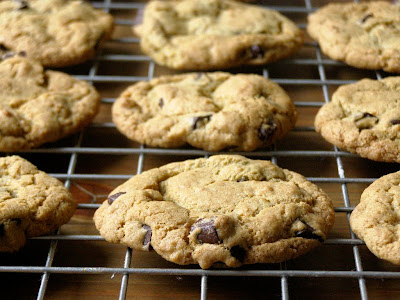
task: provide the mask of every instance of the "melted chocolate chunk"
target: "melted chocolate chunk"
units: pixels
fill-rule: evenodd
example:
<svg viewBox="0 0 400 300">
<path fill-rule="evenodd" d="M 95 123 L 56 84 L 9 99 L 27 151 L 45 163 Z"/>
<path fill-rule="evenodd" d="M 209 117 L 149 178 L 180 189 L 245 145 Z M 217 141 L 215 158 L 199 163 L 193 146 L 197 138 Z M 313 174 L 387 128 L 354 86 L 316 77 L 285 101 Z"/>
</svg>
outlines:
<svg viewBox="0 0 400 300">
<path fill-rule="evenodd" d="M 160 98 L 158 104 L 161 109 L 164 105 L 164 101 L 163 98 Z"/>
<path fill-rule="evenodd" d="M 391 125 L 396 125 L 400 124 L 400 119 L 395 119 L 390 121 Z"/>
<path fill-rule="evenodd" d="M 262 124 L 258 131 L 258 137 L 264 142 L 268 142 L 275 132 L 276 132 L 277 128 L 276 124 L 271 121 L 266 124 Z"/>
<path fill-rule="evenodd" d="M 200 219 L 194 223 L 191 227 L 191 232 L 197 228 L 201 228 L 201 232 L 197 235 L 197 239 L 200 243 L 219 244 L 222 242 L 218 236 L 216 228 L 214 222 L 214 220 L 208 220 Z"/>
<path fill-rule="evenodd" d="M 235 258 L 241 262 L 243 262 L 245 257 L 246 253 L 245 249 L 238 245 L 233 247 L 230 250 L 231 255 Z"/>
<path fill-rule="evenodd" d="M 360 25 L 361 24 L 366 22 L 369 18 L 373 17 L 373 14 L 368 14 L 366 15 L 362 18 L 359 20 Z"/>
<path fill-rule="evenodd" d="M 320 236 L 314 233 L 314 229 L 312 227 L 305 223 L 306 227 L 306 228 L 296 233 L 296 237 L 299 237 L 307 239 L 313 239 L 317 240 L 322 243 L 323 241 L 324 243 L 324 239 Z"/>
<path fill-rule="evenodd" d="M 119 196 L 120 196 L 126 193 L 127 192 L 119 192 L 117 193 L 112 195 L 107 198 L 109 199 L 107 199 L 110 206 Z"/>
<path fill-rule="evenodd" d="M 379 122 L 379 118 L 374 115 L 367 112 L 365 113 L 356 115 L 355 118 L 355 123 L 359 130 L 369 129 Z"/>
<path fill-rule="evenodd" d="M 212 115 L 205 115 L 207 116 L 202 116 L 194 117 L 193 120 L 192 129 L 195 130 L 203 126 L 210 120 Z"/>
<path fill-rule="evenodd" d="M 4 228 L 4 224 L 0 224 L 0 236 L 3 236 L 5 232 Z"/>
<path fill-rule="evenodd" d="M 261 58 L 264 56 L 264 52 L 262 48 L 258 45 L 252 45 L 249 49 L 250 58 L 252 59 Z"/>
<path fill-rule="evenodd" d="M 141 227 L 147 231 L 145 235 L 143 240 L 143 244 L 144 246 L 148 246 L 150 251 L 151 249 L 151 243 L 150 245 L 151 241 L 152 233 L 151 227 L 145 224 Z"/>
<path fill-rule="evenodd" d="M 0 51 L 8 51 L 9 49 L 5 46 L 2 44 L 0 44 Z"/>
</svg>

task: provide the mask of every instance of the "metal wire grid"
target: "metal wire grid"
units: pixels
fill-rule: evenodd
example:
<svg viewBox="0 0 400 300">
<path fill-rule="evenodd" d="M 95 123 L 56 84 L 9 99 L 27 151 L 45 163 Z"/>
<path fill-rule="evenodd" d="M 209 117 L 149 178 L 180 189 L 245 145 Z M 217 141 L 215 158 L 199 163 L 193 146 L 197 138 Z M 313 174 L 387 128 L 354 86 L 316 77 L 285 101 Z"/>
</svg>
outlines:
<svg viewBox="0 0 400 300">
<path fill-rule="evenodd" d="M 173 276 L 182 275 L 199 276 L 201 288 L 200 295 L 202 300 L 207 298 L 208 276 L 244 276 L 281 277 L 281 298 L 287 300 L 289 296 L 288 277 L 309 277 L 354 278 L 358 279 L 361 298 L 368 299 L 365 278 L 400 278 L 400 273 L 396 272 L 372 271 L 364 271 L 359 251 L 359 246 L 364 244 L 350 229 L 351 239 L 328 239 L 324 244 L 331 245 L 352 245 L 356 271 L 331 271 L 287 270 L 283 267 L 279 270 L 212 270 L 190 269 L 148 268 L 131 268 L 132 250 L 127 247 L 123 268 L 89 267 L 52 267 L 53 261 L 59 240 L 104 240 L 100 235 L 61 235 L 57 234 L 33 238 L 51 241 L 46 260 L 45 266 L 0 266 L 0 272 L 43 273 L 37 299 L 44 299 L 50 274 L 54 273 L 71 274 L 122 274 L 119 299 L 125 299 L 129 275 L 134 274 L 166 275 Z M 87 174 L 75 174 L 79 154 L 106 154 L 117 155 L 138 154 L 137 175 L 143 171 L 145 155 L 150 154 L 154 155 L 199 156 L 207 157 L 212 153 L 200 150 L 190 149 L 156 149 L 143 147 L 130 149 L 122 148 L 111 148 L 81 147 L 86 132 L 82 130 L 74 147 L 64 147 L 35 149 L 25 152 L 38 153 L 54 153 L 71 154 L 67 172 L 52 174 L 56 178 L 65 179 L 65 186 L 70 189 L 73 180 L 86 179 L 98 180 L 107 179 L 129 179 L 131 175 Z M 93 83 L 100 82 L 134 82 L 142 80 L 149 80 L 153 78 L 155 65 L 149 57 L 142 55 L 129 55 L 109 54 L 105 55 L 100 53 L 93 61 L 88 75 L 77 75 L 76 77 Z M 271 157 L 272 162 L 277 163 L 277 157 L 335 157 L 339 178 L 315 177 L 307 177 L 309 181 L 323 183 L 340 183 L 345 207 L 335 207 L 335 212 L 346 213 L 348 219 L 353 208 L 350 204 L 347 187 L 348 183 L 372 183 L 377 178 L 346 178 L 342 158 L 354 155 L 338 150 L 335 146 L 334 151 L 288 151 L 276 150 L 274 146 L 269 151 L 249 152 L 240 152 L 236 153 L 252 157 Z M 330 80 L 326 78 L 325 66 L 332 65 L 343 65 L 338 62 L 322 58 L 321 51 L 316 43 L 307 44 L 316 49 L 316 59 L 289 59 L 279 63 L 284 64 L 311 65 L 317 66 L 320 79 L 310 79 L 270 78 L 279 84 L 302 85 L 316 85 L 322 87 L 325 103 L 330 101 L 328 90 L 328 85 L 340 85 L 354 82 L 354 80 Z M 148 77 L 132 76 L 110 76 L 97 74 L 100 61 L 149 61 Z M 93 2 L 94 7 L 103 9 L 108 12 L 113 9 L 126 10 L 135 10 L 143 8 L 143 3 L 118 2 L 114 3 L 110 0 L 105 0 L 101 2 Z M 268 6 L 281 12 L 297 12 L 308 13 L 315 11 L 310 0 L 304 0 L 304 6 Z M 322 102 L 294 102 L 299 107 L 320 107 Z M 112 40 L 121 43 L 138 43 L 140 39 L 128 37 Z M 78 204 L 79 209 L 96 209 L 101 205 L 92 203 Z M 107 128 L 114 127 L 113 123 L 98 123 L 90 126 L 94 127 Z M 134 22 L 116 19 L 116 25 L 131 26 Z M 296 131 L 313 131 L 313 127 L 296 127 Z M 114 98 L 103 98 L 102 103 L 113 103 Z M 268 68 L 264 67 L 263 72 L 264 77 L 269 77 Z M 376 79 L 382 79 L 382 73 L 376 72 Z M 82 190 L 88 193 L 94 198 L 100 195 L 94 195 L 78 186 Z M 297 24 L 304 29 L 306 24 Z"/>
</svg>

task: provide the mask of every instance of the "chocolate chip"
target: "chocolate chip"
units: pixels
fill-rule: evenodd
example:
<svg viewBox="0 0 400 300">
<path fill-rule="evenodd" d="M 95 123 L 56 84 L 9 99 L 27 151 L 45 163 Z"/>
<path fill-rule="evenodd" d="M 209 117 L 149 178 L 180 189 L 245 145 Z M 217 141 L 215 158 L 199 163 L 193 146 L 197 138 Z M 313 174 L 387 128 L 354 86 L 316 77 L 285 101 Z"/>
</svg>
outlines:
<svg viewBox="0 0 400 300">
<path fill-rule="evenodd" d="M 164 102 L 163 98 L 160 98 L 159 101 L 158 105 L 160 105 L 158 106 L 162 108 L 164 106 Z"/>
<path fill-rule="evenodd" d="M 246 176 L 244 176 L 240 177 L 237 181 L 238 182 L 242 182 L 247 181 L 250 179 Z"/>
<path fill-rule="evenodd" d="M 20 5 L 19 9 L 18 7 L 19 10 L 28 9 L 29 7 L 28 2 L 25 0 L 14 0 L 14 1 L 19 3 Z"/>
<path fill-rule="evenodd" d="M 198 219 L 191 227 L 191 232 L 196 229 L 200 227 L 201 231 L 197 236 L 197 240 L 201 243 L 218 244 L 222 242 L 218 236 L 216 228 L 213 219 L 207 219 L 209 220 L 202 219 Z"/>
<path fill-rule="evenodd" d="M 368 113 L 364 113 L 362 116 L 362 118 L 366 118 L 371 117 L 375 118 L 377 117 L 372 114 Z"/>
<path fill-rule="evenodd" d="M 258 45 L 252 45 L 249 49 L 250 58 L 252 59 L 261 58 L 264 56 L 264 52 L 262 48 Z"/>
<path fill-rule="evenodd" d="M 357 114 L 354 118 L 356 126 L 361 130 L 368 129 L 372 128 L 379 120 L 376 116 L 370 113 L 366 112 L 361 114 L 362 113 Z"/>
<path fill-rule="evenodd" d="M 109 199 L 107 199 L 110 206 L 119 196 L 120 196 L 126 193 L 127 192 L 119 192 L 117 193 L 112 195 L 107 198 Z"/>
<path fill-rule="evenodd" d="M 307 224 L 305 224 L 306 226 L 306 228 L 298 232 L 296 232 L 296 237 L 299 237 L 307 239 L 313 239 L 317 240 L 322 243 L 323 241 L 324 243 L 324 239 L 320 236 L 314 233 L 314 229 L 312 227 Z"/>
<path fill-rule="evenodd" d="M 15 218 L 11 219 L 11 221 L 16 223 L 17 227 L 19 225 L 21 225 L 22 221 L 22 220 L 18 218 Z"/>
<path fill-rule="evenodd" d="M 5 232 L 4 228 L 4 224 L 0 224 L 0 236 L 3 236 Z"/>
<path fill-rule="evenodd" d="M 193 118 L 192 129 L 195 130 L 203 126 L 211 119 L 212 115 L 208 115 L 204 116 L 198 116 Z"/>
<path fill-rule="evenodd" d="M 235 258 L 241 262 L 243 262 L 245 257 L 246 253 L 245 249 L 238 245 L 233 247 L 230 250 L 231 255 Z"/>
<path fill-rule="evenodd" d="M 143 240 L 143 244 L 144 246 L 148 246 L 150 251 L 151 243 L 150 245 L 151 241 L 152 233 L 151 227 L 145 224 L 141 227 L 146 230 L 146 233 Z"/>
<path fill-rule="evenodd" d="M 268 142 L 275 132 L 276 132 L 277 128 L 276 124 L 271 121 L 267 122 L 269 123 L 263 124 L 262 124 L 258 131 L 258 137 L 264 142 Z"/>
<path fill-rule="evenodd" d="M 400 119 L 393 119 L 395 120 L 391 120 L 390 122 L 392 125 L 396 125 L 400 124 Z"/>
<path fill-rule="evenodd" d="M 13 57 L 17 55 L 25 57 L 26 56 L 26 52 L 24 51 L 18 52 L 18 53 L 11 51 L 4 46 L 5 45 L 0 44 L 0 60 L 5 60 L 5 59 Z"/>
<path fill-rule="evenodd" d="M 368 14 L 366 15 L 362 18 L 359 20 L 360 25 L 361 24 L 365 22 L 370 18 L 373 17 L 373 14 Z"/>
</svg>

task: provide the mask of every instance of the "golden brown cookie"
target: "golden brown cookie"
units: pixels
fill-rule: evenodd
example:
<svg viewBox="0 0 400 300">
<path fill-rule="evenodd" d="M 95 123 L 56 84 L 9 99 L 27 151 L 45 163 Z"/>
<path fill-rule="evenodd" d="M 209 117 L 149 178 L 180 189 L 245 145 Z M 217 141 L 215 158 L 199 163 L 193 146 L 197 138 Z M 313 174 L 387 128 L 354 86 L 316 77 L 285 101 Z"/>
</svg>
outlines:
<svg viewBox="0 0 400 300">
<path fill-rule="evenodd" d="M 16 53 L 23 52 L 29 57 L 39 60 L 44 66 L 59 67 L 81 63 L 93 57 L 100 43 L 110 37 L 113 29 L 113 20 L 112 16 L 100 10 L 95 9 L 88 3 L 84 1 L 52 0 L 5 0 L 0 2 L 0 43 L 2 48 Z"/>
<path fill-rule="evenodd" d="M 39 170 L 32 164 L 26 160 L 18 156 L 0 157 L 0 252 L 12 252 L 17 250 L 25 244 L 26 238 L 45 234 L 54 230 L 63 224 L 68 222 L 75 210 L 76 204 L 70 193 L 63 185 L 60 181 Z"/>
<path fill-rule="evenodd" d="M 352 230 L 365 242 L 370 251 L 380 258 L 391 262 L 400 265 L 400 240 L 399 236 L 400 228 L 400 172 L 389 174 L 380 178 L 373 183 L 362 193 L 360 202 L 351 214 L 350 222 Z"/>
<path fill-rule="evenodd" d="M 307 30 L 311 37 L 317 40 L 323 52 L 333 59 L 342 61 L 350 65 L 358 68 L 375 69 L 382 69 L 388 72 L 400 72 L 400 6 L 382 1 L 369 2 L 368 1 L 357 3 L 331 3 L 318 10 L 309 16 Z"/>
<path fill-rule="evenodd" d="M 244 65 L 260 65 L 275 61 L 289 56 L 298 50 L 303 43 L 303 33 L 294 23 L 276 11 L 256 6 L 233 1 L 217 0 L 186 0 L 182 1 L 151 1 L 145 8 L 143 24 L 135 27 L 135 31 L 141 38 L 140 44 L 143 51 L 154 59 L 158 64 L 167 66 L 174 69 L 191 70 L 201 70 L 222 69 Z"/>
<path fill-rule="evenodd" d="M 156 147 L 174 148 L 189 144 L 195 147 L 211 151 L 230 150 L 239 150 L 250 151 L 269 145 L 279 138 L 283 137 L 294 125 L 297 119 L 297 112 L 294 105 L 284 90 L 276 84 L 261 76 L 252 74 L 235 74 L 216 72 L 214 73 L 193 73 L 160 77 L 147 82 L 140 82 L 128 88 L 116 101 L 112 108 L 113 120 L 119 130 L 129 138 L 144 144 Z"/>
<path fill-rule="evenodd" d="M 356 83 L 342 86 L 333 94 L 332 101 L 323 105 L 316 116 L 315 123 L 316 131 L 320 133 L 326 140 L 340 148 L 372 160 L 391 162 L 400 162 L 400 104 L 399 100 L 400 96 L 400 77 L 387 77 L 380 81 L 368 79 L 364 79 Z"/>
<path fill-rule="evenodd" d="M 334 211 L 332 203 L 326 194 L 316 186 L 297 173 L 280 168 L 268 161 L 252 160 L 236 155 L 217 155 L 207 159 L 203 158 L 173 163 L 147 171 L 134 177 L 115 189 L 96 212 L 94 218 L 96 226 L 102 236 L 109 242 L 124 244 L 136 250 L 148 250 L 152 248 L 165 259 L 180 264 L 198 264 L 203 268 L 210 268 L 214 263 L 221 262 L 230 267 L 236 267 L 246 264 L 281 262 L 301 255 L 320 245 L 325 239 L 334 222 Z"/>
<path fill-rule="evenodd" d="M 64 73 L 49 70 L 45 71 L 39 62 L 19 56 L 15 56 L 6 59 L 0 63 L 0 151 L 6 152 L 15 151 L 37 147 L 45 143 L 56 141 L 81 129 L 92 121 L 98 110 L 100 103 L 100 97 L 96 90 L 90 84 L 72 77 Z"/>
</svg>

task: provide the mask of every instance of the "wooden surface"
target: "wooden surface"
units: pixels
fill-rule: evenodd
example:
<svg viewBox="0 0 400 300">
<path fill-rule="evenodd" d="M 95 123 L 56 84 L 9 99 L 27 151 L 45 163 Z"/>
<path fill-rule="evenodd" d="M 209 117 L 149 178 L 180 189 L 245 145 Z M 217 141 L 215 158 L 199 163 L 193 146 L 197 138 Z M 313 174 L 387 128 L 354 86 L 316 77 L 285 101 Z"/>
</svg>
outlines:
<svg viewBox="0 0 400 300">
<path fill-rule="evenodd" d="M 122 275 L 51 274 L 44 299 L 118 299 Z M 126 250 L 123 246 L 108 243 L 104 241 L 59 241 L 52 266 L 77 267 L 123 267 Z M 200 299 L 200 278 L 196 276 L 162 276 L 130 275 L 128 284 L 127 299 Z M 208 281 L 208 299 L 281 299 L 280 277 L 217 277 L 209 276 Z M 314 271 L 319 270 L 354 271 L 355 267 L 352 245 L 323 245 L 306 255 L 282 264 L 246 266 L 240 270 L 277 270 L 281 269 Z M 289 278 L 288 283 L 290 299 L 360 299 L 359 283 L 357 279 L 334 278 Z M 137 171 L 138 155 L 79 154 L 74 174 L 134 175 Z M 277 162 L 279 166 L 298 172 L 308 177 L 339 177 L 336 158 L 311 156 L 307 157 L 278 157 Z M 1 299 L 36 299 L 42 274 L 17 273 L 2 273 L 0 277 Z M 0 254 L 0 266 L 44 266 L 50 242 L 45 240 L 29 240 L 25 248 L 14 254 Z M 92 127 L 85 129 L 81 147 L 112 148 L 139 148 L 138 144 L 128 140 L 114 128 Z M 73 180 L 71 189 L 76 200 L 80 203 L 101 203 L 112 189 L 121 184 L 124 180 Z M 377 178 L 385 174 L 399 170 L 399 164 L 379 163 L 356 157 L 343 157 L 346 178 Z M 333 147 L 325 141 L 315 132 L 296 130 L 275 145 L 277 150 L 305 150 L 332 151 Z M 293 63 L 276 63 L 268 66 L 269 77 L 273 79 L 289 78 L 296 79 L 321 79 L 317 65 L 301 65 Z M 66 174 L 71 154 L 19 153 L 45 171 L 54 174 Z M 125 75 L 148 76 L 149 62 L 121 62 L 101 61 L 96 75 Z M 92 220 L 93 209 L 79 209 L 69 223 L 61 227 L 60 234 L 98 235 Z M 400 299 L 400 280 L 366 279 L 366 285 L 370 299 Z M 141 252 L 133 251 L 131 267 L 189 269 L 198 266 L 179 266 L 165 261 L 154 252 Z M 294 85 L 282 85 L 295 102 L 314 101 L 324 103 L 323 88 L 319 85 Z M 376 78 L 375 72 L 358 70 L 343 65 L 337 66 L 323 66 L 327 79 L 345 79 L 358 80 L 365 77 Z M 364 245 L 359 247 L 364 271 L 400 271 L 399 267 L 375 258 Z M 123 43 L 113 40 L 104 45 L 102 54 L 127 54 L 142 55 L 137 43 Z M 346 213 L 336 213 L 336 222 L 328 238 L 351 238 Z M 175 161 L 191 158 L 172 155 L 144 155 L 144 170 Z M 104 98 L 114 98 L 131 83 L 124 82 L 110 83 L 94 82 Z M 316 183 L 327 192 L 337 207 L 345 206 L 342 193 L 342 185 L 337 183 Z M 312 126 L 317 107 L 299 107 L 299 117 L 297 129 L 307 126 Z M 352 207 L 356 205 L 363 190 L 368 184 L 346 184 Z M 134 10 L 111 10 L 112 14 L 119 20 L 133 21 L 138 12 Z M 313 45 L 303 47 L 293 58 L 300 59 L 316 59 L 316 50 Z M 111 122 L 110 104 L 103 104 L 95 123 Z M 79 135 L 75 135 L 54 144 L 43 146 L 48 148 L 73 147 Z M 62 70 L 71 74 L 87 75 L 92 62 Z M 129 26 L 117 25 L 113 39 L 133 37 Z M 306 24 L 306 12 L 284 13 L 300 24 Z M 155 76 L 178 73 L 162 67 L 155 66 Z M 229 70 L 233 72 L 250 72 L 262 74 L 262 68 L 253 68 Z M 291 5 L 304 7 L 304 1 L 286 1 L 280 6 Z M 338 86 L 328 85 L 330 96 Z M 313 6 L 318 6 L 322 1 L 312 1 Z M 264 3 L 276 5 L 276 0 Z M 261 159 L 271 159 L 267 155 Z"/>
</svg>

